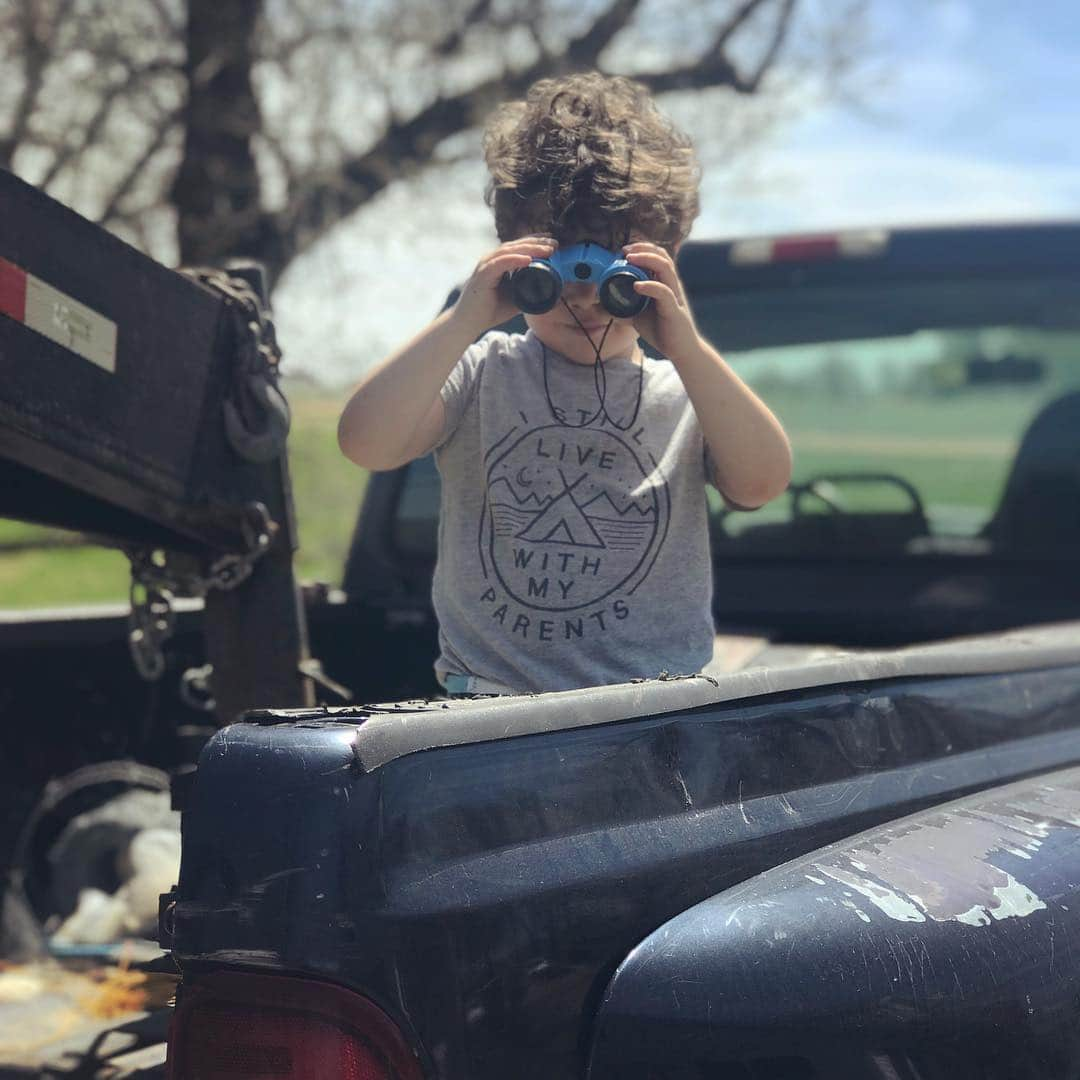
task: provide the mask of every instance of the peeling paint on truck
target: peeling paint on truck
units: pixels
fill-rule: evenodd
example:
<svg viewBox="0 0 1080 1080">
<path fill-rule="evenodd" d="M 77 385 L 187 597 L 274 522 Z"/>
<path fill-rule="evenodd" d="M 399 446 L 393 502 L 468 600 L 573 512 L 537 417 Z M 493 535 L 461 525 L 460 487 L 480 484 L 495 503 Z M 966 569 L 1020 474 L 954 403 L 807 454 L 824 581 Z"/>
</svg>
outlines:
<svg viewBox="0 0 1080 1080">
<path fill-rule="evenodd" d="M 942 809 L 934 819 L 898 828 L 869 844 L 857 844 L 830 859 L 813 862 L 815 872 L 860 894 L 889 918 L 904 922 L 956 920 L 973 926 L 988 925 L 991 920 L 1025 916 L 1047 907 L 1034 891 L 1001 864 L 1003 855 L 1028 861 L 1053 829 L 1080 829 L 1080 791 L 1043 785 L 1022 799 L 991 800 L 975 808 L 953 811 Z M 807 880 L 825 885 L 821 878 L 806 874 Z"/>
</svg>

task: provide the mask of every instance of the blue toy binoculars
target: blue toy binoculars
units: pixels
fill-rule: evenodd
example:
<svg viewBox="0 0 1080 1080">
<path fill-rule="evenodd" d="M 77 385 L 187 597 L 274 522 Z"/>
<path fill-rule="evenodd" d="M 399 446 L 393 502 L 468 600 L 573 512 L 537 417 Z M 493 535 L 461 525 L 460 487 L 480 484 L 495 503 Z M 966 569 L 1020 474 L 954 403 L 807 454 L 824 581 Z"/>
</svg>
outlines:
<svg viewBox="0 0 1080 1080">
<path fill-rule="evenodd" d="M 587 242 L 558 250 L 548 259 L 538 259 L 512 273 L 510 283 L 513 300 L 524 313 L 541 314 L 553 309 L 567 280 L 595 284 L 602 306 L 615 318 L 630 318 L 639 314 L 648 304 L 649 298 L 636 292 L 634 286 L 636 281 L 649 279 L 649 273 L 596 244 Z"/>
</svg>

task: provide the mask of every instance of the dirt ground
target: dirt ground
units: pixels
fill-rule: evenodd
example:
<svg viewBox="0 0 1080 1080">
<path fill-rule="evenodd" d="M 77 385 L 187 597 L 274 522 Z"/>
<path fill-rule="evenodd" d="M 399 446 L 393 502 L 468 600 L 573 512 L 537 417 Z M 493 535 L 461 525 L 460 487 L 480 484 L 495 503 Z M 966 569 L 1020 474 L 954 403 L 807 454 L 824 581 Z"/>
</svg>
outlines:
<svg viewBox="0 0 1080 1080">
<path fill-rule="evenodd" d="M 174 975 L 144 970 L 147 964 L 131 964 L 122 952 L 115 958 L 85 958 L 75 961 L 49 958 L 22 964 L 0 964 L 0 1079 L 77 1077 L 81 1080 L 164 1077 L 165 1042 L 176 980 Z"/>
</svg>

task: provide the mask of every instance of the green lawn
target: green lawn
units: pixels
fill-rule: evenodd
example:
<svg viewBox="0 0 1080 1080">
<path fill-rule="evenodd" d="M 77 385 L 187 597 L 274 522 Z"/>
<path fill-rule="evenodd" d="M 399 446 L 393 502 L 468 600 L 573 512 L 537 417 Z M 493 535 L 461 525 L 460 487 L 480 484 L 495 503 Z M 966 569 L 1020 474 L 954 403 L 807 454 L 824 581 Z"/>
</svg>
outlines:
<svg viewBox="0 0 1080 1080">
<path fill-rule="evenodd" d="M 961 398 L 921 399 L 883 396 L 851 401 L 837 401 L 811 395 L 774 396 L 769 402 L 790 435 L 795 456 L 794 479 L 802 482 L 824 473 L 890 473 L 905 479 L 917 489 L 924 503 L 985 509 L 987 517 L 998 502 L 1020 438 L 1038 407 L 1041 395 L 992 393 Z M 844 487 L 847 504 L 885 509 L 902 506 L 908 497 L 884 484 Z"/>
<path fill-rule="evenodd" d="M 336 444 L 336 421 L 342 397 L 291 392 L 293 418 L 289 455 L 300 541 L 297 563 L 299 579 L 340 584 L 342 568 L 365 485 L 367 475 L 342 457 Z M 7 609 L 127 600 L 129 575 L 127 559 L 118 551 L 94 547 L 34 550 L 0 554 L 0 606 Z M 46 530 L 16 522 L 0 520 L 0 540 L 4 542 L 60 535 L 57 530 Z"/>
</svg>

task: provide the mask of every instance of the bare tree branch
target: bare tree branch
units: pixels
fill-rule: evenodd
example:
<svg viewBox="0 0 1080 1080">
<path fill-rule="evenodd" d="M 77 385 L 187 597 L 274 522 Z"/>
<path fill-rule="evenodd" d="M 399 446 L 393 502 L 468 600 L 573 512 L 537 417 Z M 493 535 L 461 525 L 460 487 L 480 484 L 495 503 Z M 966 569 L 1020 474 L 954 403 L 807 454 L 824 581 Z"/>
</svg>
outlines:
<svg viewBox="0 0 1080 1080">
<path fill-rule="evenodd" d="M 176 129 L 181 114 L 178 110 L 160 124 L 154 136 L 120 179 L 107 199 L 99 216 L 100 223 L 108 226 L 117 213 L 119 205 L 130 193 L 142 175 L 146 166 L 151 160 L 166 144 Z"/>
<path fill-rule="evenodd" d="M 760 86 L 763 78 L 773 67 L 787 37 L 793 21 L 796 0 L 783 0 L 774 29 L 773 36 L 769 46 L 764 54 L 758 67 L 753 75 L 749 77 L 748 82 L 751 92 L 756 92 Z"/>
<path fill-rule="evenodd" d="M 447 34 L 440 40 L 434 43 L 431 50 L 434 56 L 447 57 L 456 52 L 461 48 L 465 34 L 470 26 L 480 23 L 491 15 L 491 0 L 475 0 L 471 7 L 466 11 L 459 22 L 450 28 Z"/>
<path fill-rule="evenodd" d="M 476 124 L 494 101 L 520 94 L 541 75 L 591 66 L 639 6 L 640 0 L 618 0 L 579 37 L 569 43 L 562 56 L 543 53 L 533 64 L 517 72 L 508 70 L 460 95 L 438 99 L 407 121 L 390 124 L 376 145 L 362 155 L 344 161 L 335 177 L 304 176 L 289 207 L 272 217 L 261 232 L 268 245 L 258 255 L 277 271 L 316 241 L 327 229 L 353 212 L 396 178 L 414 173 L 431 160 L 439 143 L 448 135 Z"/>
<path fill-rule="evenodd" d="M 258 144 L 268 151 L 273 160 L 275 165 L 282 173 L 286 193 L 295 190 L 298 179 L 292 160 L 287 152 L 282 140 L 264 129 L 258 136 Z"/>
<path fill-rule="evenodd" d="M 767 0 L 745 0 L 728 21 L 714 41 L 712 47 L 714 51 L 722 50 L 728 46 L 732 38 L 764 4 Z"/>
<path fill-rule="evenodd" d="M 568 43 L 563 60 L 557 67 L 560 71 L 596 66 L 598 57 L 612 40 L 634 16 L 639 5 L 639 0 L 615 0 L 611 7 L 603 13 L 586 33 Z M 534 73 L 540 65 L 539 61 L 534 67 Z M 547 56 L 548 64 L 552 57 Z"/>
<path fill-rule="evenodd" d="M 752 16 L 765 6 L 766 0 L 746 0 L 719 31 L 710 46 L 699 60 L 655 74 L 642 74 L 635 76 L 656 93 L 684 90 L 694 88 L 726 86 L 741 94 L 748 95 L 758 92 L 763 78 L 774 66 L 794 17 L 796 0 L 780 0 L 780 7 L 770 43 L 752 74 L 746 76 L 740 72 L 725 52 L 737 32 L 745 26 Z"/>
<path fill-rule="evenodd" d="M 171 10 L 166 0 L 149 0 L 150 5 L 157 15 L 159 23 L 164 33 L 170 36 L 180 37 L 183 31 L 183 19 L 177 10 Z"/>
<path fill-rule="evenodd" d="M 0 13 L 0 56 L 11 104 L 0 115 L 0 167 L 18 159 L 27 176 L 85 213 L 101 205 L 102 221 L 174 256 L 174 222 L 183 260 L 204 262 L 232 254 L 249 254 L 266 261 L 272 276 L 388 185 L 446 158 L 438 149 L 452 136 L 476 128 L 497 103 L 521 95 L 538 78 L 592 68 L 630 73 L 657 93 L 717 87 L 781 100 L 768 75 L 799 46 L 814 71 L 839 87 L 867 51 L 854 16 L 873 0 L 849 0 L 814 22 L 798 0 L 709 0 L 694 15 L 720 24 L 698 36 L 707 46 L 686 60 L 688 29 L 676 26 L 670 45 L 640 21 L 641 0 L 591 0 L 565 21 L 565 0 L 394 0 L 151 0 L 136 6 L 103 0 L 8 0 Z M 181 166 L 173 170 L 176 146 L 182 146 Z"/>
<path fill-rule="evenodd" d="M 377 143 L 365 153 L 343 162 L 336 176 L 306 176 L 299 180 L 289 206 L 274 217 L 262 233 L 269 245 L 260 255 L 273 267 L 281 268 L 316 241 L 326 230 L 366 202 L 393 180 L 415 172 L 432 160 L 436 147 L 447 135 L 475 125 L 494 102 L 522 94 L 541 75 L 597 66 L 600 55 L 632 18 L 640 0 L 617 0 L 581 36 L 570 42 L 560 56 L 544 52 L 532 64 L 519 71 L 507 71 L 459 95 L 438 99 L 407 121 L 391 124 Z M 704 56 L 695 63 L 663 73 L 634 76 L 658 92 L 682 89 L 727 86 L 741 93 L 752 93 L 775 61 L 793 15 L 795 0 L 784 0 L 770 46 L 751 77 L 741 75 L 722 49 L 766 0 L 747 0 L 727 21 Z"/>
<path fill-rule="evenodd" d="M 70 11 L 73 0 L 62 0 L 50 25 L 46 25 L 41 7 L 32 0 L 22 0 L 21 18 L 19 19 L 20 47 L 23 58 L 23 89 L 15 106 L 12 127 L 8 136 L 0 141 L 0 166 L 10 169 L 15 151 L 28 135 L 31 120 L 44 80 L 45 71 L 50 60 L 51 46 L 57 30 Z"/>
<path fill-rule="evenodd" d="M 260 59 L 274 61 L 288 67 L 297 53 L 301 50 L 323 41 L 331 43 L 339 43 L 352 37 L 356 32 L 356 27 L 345 20 L 314 28 L 307 28 L 288 39 L 264 43 L 259 52 Z"/>
<path fill-rule="evenodd" d="M 107 222 L 101 222 L 111 229 L 119 233 L 126 232 L 137 246 L 144 250 L 149 250 L 152 246 L 144 214 L 137 211 L 126 213 L 116 211 L 111 214 Z"/>
<path fill-rule="evenodd" d="M 97 144 L 104 128 L 118 103 L 126 103 L 132 96 L 134 91 L 141 90 L 149 79 L 162 73 L 179 74 L 177 67 L 165 61 L 155 61 L 141 68 L 130 70 L 123 79 L 115 82 L 101 95 L 94 113 L 82 132 L 73 139 L 62 143 L 57 148 L 56 155 L 50 167 L 38 181 L 39 187 L 48 188 L 62 171 L 70 165 L 76 164 L 86 149 Z"/>
</svg>

